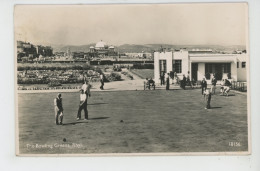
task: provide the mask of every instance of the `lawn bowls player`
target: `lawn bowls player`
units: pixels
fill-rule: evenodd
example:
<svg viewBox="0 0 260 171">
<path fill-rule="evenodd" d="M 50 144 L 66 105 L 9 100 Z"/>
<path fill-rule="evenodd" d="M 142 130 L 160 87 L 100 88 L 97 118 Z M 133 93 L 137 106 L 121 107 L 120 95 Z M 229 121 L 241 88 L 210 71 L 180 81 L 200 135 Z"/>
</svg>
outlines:
<svg viewBox="0 0 260 171">
<path fill-rule="evenodd" d="M 91 96 L 90 91 L 91 86 L 92 85 L 88 84 L 88 80 L 85 80 L 83 85 L 82 86 L 80 92 L 82 89 L 87 96 L 88 97 L 90 97 Z"/>
<path fill-rule="evenodd" d="M 62 125 L 63 123 L 63 109 L 62 102 L 61 93 L 58 93 L 57 97 L 54 99 L 54 103 L 55 117 L 55 121 L 56 125 Z"/>
<path fill-rule="evenodd" d="M 206 109 L 210 109 L 211 108 L 210 104 L 211 100 L 211 94 L 210 90 L 206 89 L 204 92 L 204 98 L 206 102 L 205 110 Z"/>
<path fill-rule="evenodd" d="M 85 118 L 85 120 L 88 120 L 88 116 L 87 103 L 87 96 L 83 89 L 81 89 L 80 100 L 80 102 L 78 111 L 77 116 L 77 120 L 80 120 L 81 118 L 81 111 L 84 110 Z"/>
</svg>

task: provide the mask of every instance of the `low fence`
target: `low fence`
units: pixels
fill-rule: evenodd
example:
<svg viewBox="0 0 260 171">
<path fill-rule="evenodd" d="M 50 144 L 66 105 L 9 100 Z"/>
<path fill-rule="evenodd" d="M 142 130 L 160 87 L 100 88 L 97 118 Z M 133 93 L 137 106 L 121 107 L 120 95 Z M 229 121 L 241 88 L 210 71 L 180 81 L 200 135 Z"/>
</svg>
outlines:
<svg viewBox="0 0 260 171">
<path fill-rule="evenodd" d="M 233 81 L 231 87 L 231 89 L 236 90 L 243 92 L 246 92 L 247 90 L 247 83 L 245 82 L 239 82 Z"/>
<path fill-rule="evenodd" d="M 245 82 L 240 82 L 232 81 L 231 85 L 231 89 L 243 92 L 247 92 L 247 83 Z M 193 82 L 193 87 L 201 87 L 201 81 L 198 80 L 198 81 Z"/>
<path fill-rule="evenodd" d="M 77 90 L 81 89 L 81 86 L 60 86 L 58 87 L 18 87 L 18 90 L 51 90 L 66 89 L 79 89 Z"/>
</svg>

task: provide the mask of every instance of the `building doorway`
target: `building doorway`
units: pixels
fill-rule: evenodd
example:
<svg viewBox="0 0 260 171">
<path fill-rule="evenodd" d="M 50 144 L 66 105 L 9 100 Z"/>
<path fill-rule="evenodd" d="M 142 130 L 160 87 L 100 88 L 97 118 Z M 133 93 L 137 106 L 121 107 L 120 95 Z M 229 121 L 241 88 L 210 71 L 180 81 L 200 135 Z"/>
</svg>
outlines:
<svg viewBox="0 0 260 171">
<path fill-rule="evenodd" d="M 160 76 L 163 72 L 163 74 L 166 73 L 167 73 L 167 67 L 166 69 L 167 64 L 166 66 L 166 60 L 159 60 L 159 74 Z"/>
<path fill-rule="evenodd" d="M 205 71 L 206 79 L 210 79 L 211 77 L 211 75 L 215 74 L 215 78 L 218 80 L 222 80 L 224 74 L 226 75 L 230 73 L 231 75 L 231 63 L 205 63 Z"/>
<path fill-rule="evenodd" d="M 191 78 L 192 77 L 191 79 L 193 80 L 193 78 L 196 82 L 197 81 L 198 75 L 197 76 L 198 70 L 198 63 L 192 63 L 192 64 L 191 68 L 192 72 Z"/>
</svg>

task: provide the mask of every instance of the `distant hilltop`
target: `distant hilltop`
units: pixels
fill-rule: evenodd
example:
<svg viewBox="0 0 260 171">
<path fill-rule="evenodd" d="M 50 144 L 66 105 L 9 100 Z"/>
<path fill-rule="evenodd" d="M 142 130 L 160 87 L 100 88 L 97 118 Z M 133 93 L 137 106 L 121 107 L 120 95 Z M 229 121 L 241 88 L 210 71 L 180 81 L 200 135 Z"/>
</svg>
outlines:
<svg viewBox="0 0 260 171">
<path fill-rule="evenodd" d="M 246 49 L 246 46 L 240 45 L 230 45 L 226 46 L 222 45 L 181 45 L 161 44 L 146 44 L 142 45 L 138 44 L 122 44 L 124 45 L 115 46 L 116 51 L 118 51 L 121 53 L 130 53 L 134 52 L 136 53 L 157 51 L 163 48 L 170 50 L 174 50 L 185 49 L 189 51 L 191 51 L 195 49 L 210 49 L 214 52 L 219 51 L 224 52 L 231 53 L 234 51 L 241 50 L 241 51 Z M 89 52 L 91 46 L 95 46 L 95 42 L 91 44 L 83 45 L 77 45 L 79 46 L 73 45 L 50 45 L 53 47 L 53 51 L 56 52 L 66 52 L 68 48 L 72 52 Z"/>
</svg>

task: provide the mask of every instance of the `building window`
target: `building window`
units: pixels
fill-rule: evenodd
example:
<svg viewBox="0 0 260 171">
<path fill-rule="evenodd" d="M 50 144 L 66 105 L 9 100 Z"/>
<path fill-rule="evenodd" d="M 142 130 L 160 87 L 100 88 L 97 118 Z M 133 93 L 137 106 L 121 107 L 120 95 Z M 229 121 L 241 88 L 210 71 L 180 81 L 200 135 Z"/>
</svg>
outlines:
<svg viewBox="0 0 260 171">
<path fill-rule="evenodd" d="M 215 65 L 210 63 L 206 63 L 205 66 L 205 73 L 212 73 L 216 72 L 212 70 L 215 70 Z"/>
<path fill-rule="evenodd" d="M 224 65 L 223 63 L 224 73 L 230 73 L 231 71 L 231 64 L 229 63 L 225 63 Z"/>
<path fill-rule="evenodd" d="M 175 60 L 175 72 L 178 73 L 182 73 L 182 60 Z"/>
<path fill-rule="evenodd" d="M 242 68 L 246 68 L 246 62 L 242 62 Z"/>
<path fill-rule="evenodd" d="M 239 62 L 237 62 L 237 68 L 239 68 Z"/>
<path fill-rule="evenodd" d="M 166 60 L 160 60 L 159 62 L 160 72 L 161 75 L 161 71 L 162 72 L 166 73 L 167 72 L 166 65 Z"/>
</svg>

